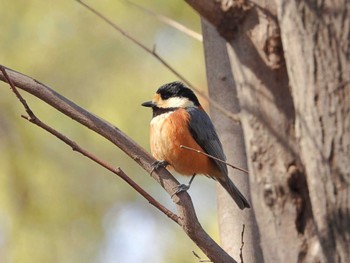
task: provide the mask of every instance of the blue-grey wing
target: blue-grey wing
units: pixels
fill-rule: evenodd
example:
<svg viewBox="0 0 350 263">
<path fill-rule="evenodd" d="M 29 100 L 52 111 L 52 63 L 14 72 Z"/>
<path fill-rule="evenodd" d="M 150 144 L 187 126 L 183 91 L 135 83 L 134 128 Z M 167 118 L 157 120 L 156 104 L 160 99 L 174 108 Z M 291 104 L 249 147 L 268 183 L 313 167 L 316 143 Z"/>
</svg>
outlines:
<svg viewBox="0 0 350 263">
<path fill-rule="evenodd" d="M 190 116 L 189 127 L 192 135 L 195 140 L 202 148 L 206 153 L 224 161 L 227 159 L 223 151 L 222 145 L 216 132 L 215 128 L 206 112 L 197 108 L 190 107 L 186 109 Z M 223 176 L 227 176 L 228 173 L 226 164 L 223 163 L 216 160 L 213 160 L 216 164 L 223 175 Z"/>
<path fill-rule="evenodd" d="M 195 140 L 202 148 L 206 153 L 211 155 L 217 158 L 222 160 L 226 160 L 226 158 L 223 151 L 222 146 L 214 127 L 208 115 L 203 111 L 199 109 L 195 108 L 188 108 L 187 111 L 190 115 L 189 127 L 192 135 Z M 218 181 L 227 191 L 233 199 L 236 202 L 240 209 L 248 208 L 251 206 L 247 200 L 229 178 L 226 164 L 218 161 L 214 160 L 215 163 L 218 167 L 223 176 L 223 177 L 216 178 L 212 177 Z"/>
</svg>

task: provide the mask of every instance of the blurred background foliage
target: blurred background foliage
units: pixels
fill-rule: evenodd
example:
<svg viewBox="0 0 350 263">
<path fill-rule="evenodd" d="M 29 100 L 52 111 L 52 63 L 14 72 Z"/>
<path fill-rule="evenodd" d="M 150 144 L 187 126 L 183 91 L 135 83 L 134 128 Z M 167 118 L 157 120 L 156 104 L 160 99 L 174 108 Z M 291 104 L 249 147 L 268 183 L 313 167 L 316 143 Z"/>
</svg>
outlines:
<svg viewBox="0 0 350 263">
<path fill-rule="evenodd" d="M 49 134 L 25 121 L 20 116 L 25 111 L 5 83 L 0 82 L 0 262 L 197 262 L 192 250 L 202 255 L 197 247 L 185 235 L 179 227 L 150 205 L 121 180 L 75 152 Z M 139 106 L 144 101 L 149 100 L 160 85 L 178 79 L 153 57 L 142 50 L 73 0 L 58 1 L 26 0 L 0 0 L 0 63 L 41 81 L 72 101 L 115 125 L 148 150 L 150 110 Z M 92 1 L 88 2 L 151 49 L 155 44 L 157 53 L 194 84 L 204 90 L 206 85 L 203 52 L 201 43 L 166 25 L 124 1 Z M 176 211 L 169 197 L 149 175 L 113 145 L 30 95 L 21 92 L 39 118 L 109 163 L 120 167 L 150 193 L 168 207 Z M 218 241 L 215 200 L 215 183 L 205 178 L 197 178 L 190 191 L 201 222 L 211 235 Z M 167 16 L 200 33 L 200 20 L 196 13 L 182 1 L 144 0 L 141 5 Z M 189 178 L 178 178 L 185 183 Z"/>
</svg>

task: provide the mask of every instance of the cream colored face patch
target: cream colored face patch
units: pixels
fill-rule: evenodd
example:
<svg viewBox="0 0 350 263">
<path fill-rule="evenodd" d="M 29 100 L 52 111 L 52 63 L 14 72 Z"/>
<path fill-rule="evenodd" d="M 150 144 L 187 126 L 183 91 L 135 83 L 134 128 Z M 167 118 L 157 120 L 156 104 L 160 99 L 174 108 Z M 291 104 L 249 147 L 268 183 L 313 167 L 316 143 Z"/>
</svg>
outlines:
<svg viewBox="0 0 350 263">
<path fill-rule="evenodd" d="M 194 103 L 187 98 L 183 97 L 172 97 L 168 99 L 164 100 L 161 98 L 160 94 L 155 94 L 152 101 L 157 107 L 162 108 L 180 108 L 193 107 L 195 106 Z"/>
<path fill-rule="evenodd" d="M 156 93 L 153 97 L 152 102 L 156 104 L 157 106 L 160 100 L 161 101 L 162 100 L 160 94 Z"/>
</svg>

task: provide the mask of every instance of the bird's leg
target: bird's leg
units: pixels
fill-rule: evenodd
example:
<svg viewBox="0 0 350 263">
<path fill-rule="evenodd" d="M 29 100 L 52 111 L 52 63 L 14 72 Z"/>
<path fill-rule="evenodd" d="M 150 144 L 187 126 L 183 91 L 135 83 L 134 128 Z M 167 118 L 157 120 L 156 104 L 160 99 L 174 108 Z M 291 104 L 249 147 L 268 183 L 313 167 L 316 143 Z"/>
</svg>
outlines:
<svg viewBox="0 0 350 263">
<path fill-rule="evenodd" d="M 165 167 L 164 168 L 168 165 L 170 164 L 166 161 L 164 160 L 160 160 L 158 161 L 154 161 L 156 162 L 152 163 L 152 169 L 150 174 L 152 175 L 153 172 L 161 167 Z"/>
<path fill-rule="evenodd" d="M 175 196 L 174 195 L 179 193 L 185 191 L 189 190 L 192 183 L 196 175 L 197 174 L 193 174 L 188 184 L 189 185 L 183 184 L 178 185 L 176 190 L 172 195 L 171 197 Z"/>
</svg>

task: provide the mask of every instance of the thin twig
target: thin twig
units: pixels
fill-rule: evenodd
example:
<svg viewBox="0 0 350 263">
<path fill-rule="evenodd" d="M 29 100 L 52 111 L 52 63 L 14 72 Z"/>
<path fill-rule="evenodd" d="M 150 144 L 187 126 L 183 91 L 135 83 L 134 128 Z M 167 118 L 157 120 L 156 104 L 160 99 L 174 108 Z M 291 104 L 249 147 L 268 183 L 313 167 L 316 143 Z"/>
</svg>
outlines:
<svg viewBox="0 0 350 263">
<path fill-rule="evenodd" d="M 199 150 L 197 150 L 193 148 L 182 145 L 180 145 L 180 148 L 182 148 L 196 152 L 204 155 L 210 158 L 223 163 L 233 168 L 234 169 L 236 169 L 243 172 L 247 174 L 249 174 L 250 173 L 246 170 L 238 167 L 226 162 L 225 161 L 211 155 L 203 152 Z"/>
<path fill-rule="evenodd" d="M 142 6 L 137 3 L 128 0 L 124 0 L 124 2 L 129 3 L 127 4 L 132 5 L 135 7 L 141 10 L 145 13 L 149 14 L 157 19 L 162 22 L 168 25 L 185 34 L 201 42 L 203 41 L 202 36 L 202 35 L 192 30 L 178 22 L 168 17 L 161 14 L 155 12 Z"/>
<path fill-rule="evenodd" d="M 243 223 L 243 227 L 241 235 L 241 240 L 240 255 L 241 263 L 244 263 L 243 256 L 244 239 L 244 237 L 245 223 L 244 225 Z"/>
<path fill-rule="evenodd" d="M 134 189 L 142 196 L 151 204 L 157 208 L 175 222 L 179 224 L 178 220 L 179 220 L 178 216 L 173 213 L 161 204 L 144 190 L 134 181 L 119 167 L 115 168 L 111 165 L 97 157 L 80 146 L 78 144 L 56 130 L 42 122 L 39 118 L 32 119 L 22 115 L 23 118 L 40 127 L 53 135 L 71 147 L 73 151 L 80 153 L 84 156 L 97 163 L 108 170 L 117 175 Z"/>
<path fill-rule="evenodd" d="M 11 89 L 22 104 L 24 106 L 25 110 L 28 114 L 31 119 L 35 119 L 36 117 L 32 111 L 29 107 L 27 103 L 23 97 L 20 94 L 16 88 L 12 81 L 9 77 L 5 69 L 6 68 L 1 65 L 0 64 L 0 69 L 4 76 Z"/>
<path fill-rule="evenodd" d="M 199 262 L 213 262 L 211 260 L 207 259 L 201 259 L 201 257 L 194 251 L 192 251 L 192 252 L 197 259 L 198 257 Z"/>
<path fill-rule="evenodd" d="M 2 66 L 0 66 L 0 70 L 4 73 L 3 74 L 11 88 L 11 89 L 15 94 L 24 107 L 29 116 L 20 115 L 21 117 L 27 120 L 45 130 L 53 135 L 71 147 L 73 151 L 79 152 L 84 156 L 97 163 L 108 170 L 117 175 L 128 184 L 133 188 L 146 199 L 148 200 L 148 202 L 157 208 L 175 222 L 179 224 L 179 219 L 177 215 L 173 213 L 161 204 L 151 196 L 144 190 L 134 181 L 129 177 L 124 172 L 120 167 L 116 168 L 107 163 L 81 147 L 75 142 L 56 130 L 41 121 L 33 112 L 28 105 L 25 100 L 20 94 L 15 86 L 7 74 L 5 68 Z"/>
<path fill-rule="evenodd" d="M 124 30 L 109 19 L 101 13 L 86 3 L 80 0 L 74 0 L 86 8 L 108 24 L 128 39 L 148 53 L 155 57 L 162 64 L 176 76 L 180 79 L 191 88 L 194 90 L 202 97 L 206 100 L 214 107 L 220 111 L 225 115 L 232 120 L 236 122 L 240 122 L 239 114 L 235 114 L 227 110 L 223 107 L 217 102 L 208 97 L 206 94 L 195 87 L 190 82 L 171 66 L 161 57 L 156 53 L 155 46 L 151 49 L 146 46 L 139 41 Z"/>
</svg>

